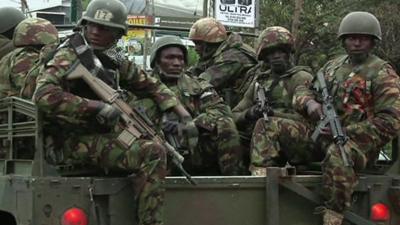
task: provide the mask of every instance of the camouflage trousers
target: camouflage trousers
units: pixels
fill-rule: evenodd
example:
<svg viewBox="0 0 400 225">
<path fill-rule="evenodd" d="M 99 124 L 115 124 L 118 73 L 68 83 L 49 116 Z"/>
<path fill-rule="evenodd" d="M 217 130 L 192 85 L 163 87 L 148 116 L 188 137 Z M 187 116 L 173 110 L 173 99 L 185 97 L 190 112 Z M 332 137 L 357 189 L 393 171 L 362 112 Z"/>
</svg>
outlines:
<svg viewBox="0 0 400 225">
<path fill-rule="evenodd" d="M 207 113 L 202 113 L 194 119 L 194 121 L 199 130 L 199 142 L 198 146 L 194 151 L 191 157 L 191 162 L 193 166 L 200 169 L 199 172 L 203 175 L 207 174 L 207 169 L 211 173 L 216 172 L 216 165 L 221 175 L 238 175 L 243 174 L 244 170 L 242 154 L 243 156 L 243 149 L 240 142 L 240 137 L 234 121 L 231 117 L 217 116 L 211 115 Z M 214 173 L 209 175 L 215 175 Z"/>
<path fill-rule="evenodd" d="M 359 146 L 352 140 L 348 140 L 345 146 L 345 150 L 349 158 L 352 159 L 353 167 L 345 167 L 337 146 L 332 141 L 325 137 L 322 137 L 317 146 L 312 143 L 310 137 L 312 131 L 309 126 L 301 122 L 288 119 L 273 117 L 267 122 L 261 119 L 256 124 L 251 143 L 251 165 L 256 167 L 283 166 L 288 161 L 293 165 L 322 160 L 322 180 L 323 184 L 322 191 L 326 207 L 334 210 L 340 212 L 351 206 L 351 197 L 357 184 L 356 172 L 366 167 L 367 159 L 366 154 L 360 150 Z"/>
<path fill-rule="evenodd" d="M 68 138 L 64 144 L 64 154 L 68 164 L 76 164 L 98 166 L 102 168 L 124 170 L 136 173 L 134 180 L 135 198 L 138 205 L 138 209 L 137 213 L 139 221 L 139 225 L 158 225 L 162 224 L 163 213 L 162 215 L 164 196 L 165 191 L 162 186 L 166 173 L 166 155 L 164 147 L 149 140 L 139 139 L 135 140 L 130 149 L 126 149 L 120 146 L 116 139 L 117 134 L 107 134 L 103 135 L 72 136 Z"/>
<path fill-rule="evenodd" d="M 240 137 L 237 129 L 232 117 L 226 116 L 222 113 L 216 110 L 210 110 L 196 116 L 192 115 L 194 117 L 194 122 L 199 131 L 199 138 L 197 147 L 191 151 L 190 155 L 185 157 L 184 167 L 193 175 L 237 175 L 242 174 L 244 170 L 242 153 L 243 149 L 240 142 Z M 161 124 L 162 112 L 158 109 L 156 104 L 150 99 L 146 98 L 132 101 L 131 106 L 140 106 L 141 109 L 155 125 L 156 129 L 161 129 Z"/>
<path fill-rule="evenodd" d="M 355 187 L 358 183 L 356 172 L 365 168 L 367 161 L 366 153 L 364 153 L 356 142 L 352 140 L 348 140 L 344 147 L 346 153 L 349 159 L 351 159 L 353 166 L 346 167 L 342 160 L 339 148 L 333 143 L 328 146 L 326 156 L 322 163 L 322 172 L 323 189 L 322 191 L 326 207 L 336 211 L 341 212 L 351 206 L 352 197 Z"/>
<path fill-rule="evenodd" d="M 314 150 L 314 145 L 309 137 L 311 131 L 308 125 L 302 122 L 289 119 L 276 117 L 270 117 L 268 122 L 261 118 L 258 120 L 253 131 L 251 142 L 250 153 L 251 166 L 260 167 L 283 166 L 288 162 L 293 165 L 303 164 L 312 161 L 316 161 L 316 155 L 318 155 Z"/>
</svg>

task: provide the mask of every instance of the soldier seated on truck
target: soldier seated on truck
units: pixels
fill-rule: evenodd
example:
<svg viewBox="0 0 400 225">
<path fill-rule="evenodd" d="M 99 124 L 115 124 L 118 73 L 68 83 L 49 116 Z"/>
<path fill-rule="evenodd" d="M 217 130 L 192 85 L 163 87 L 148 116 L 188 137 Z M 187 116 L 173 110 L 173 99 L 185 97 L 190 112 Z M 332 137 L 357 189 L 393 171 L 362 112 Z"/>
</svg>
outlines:
<svg viewBox="0 0 400 225">
<path fill-rule="evenodd" d="M 342 225 L 343 212 L 351 207 L 352 195 L 358 182 L 356 172 L 365 168 L 368 162 L 375 160 L 383 146 L 396 137 L 400 129 L 400 79 L 390 64 L 371 53 L 376 44 L 383 38 L 379 22 L 375 16 L 367 12 L 351 12 L 343 18 L 338 29 L 338 37 L 347 53 L 326 63 L 318 73 L 314 82 L 309 85 L 299 86 L 293 100 L 294 107 L 300 113 L 311 120 L 320 121 L 314 131 L 300 129 L 296 127 L 286 128 L 286 124 L 281 124 L 279 129 L 274 132 L 269 126 L 257 128 L 253 137 L 253 145 L 258 147 L 252 151 L 265 153 L 261 157 L 265 156 L 258 166 L 269 166 L 279 160 L 279 156 L 287 149 L 276 148 L 280 145 L 279 138 L 274 139 L 262 146 L 256 146 L 257 141 L 264 136 L 279 137 L 280 133 L 286 138 L 290 138 L 294 142 L 298 141 L 298 136 L 305 140 L 317 140 L 318 150 L 326 155 L 322 163 L 322 189 L 324 205 L 317 210 L 323 214 L 324 225 Z"/>
<path fill-rule="evenodd" d="M 130 173 L 137 173 L 134 177 L 139 225 L 157 225 L 162 224 L 162 214 L 164 190 L 161 185 L 166 173 L 166 149 L 161 143 L 145 138 L 141 135 L 127 136 L 120 132 L 123 124 L 119 123 L 121 112 L 114 106 L 101 99 L 99 92 L 94 92 L 94 87 L 90 87 L 83 79 L 71 79 L 70 75 L 79 67 L 91 72 L 93 76 L 115 89 L 121 86 L 138 95 L 152 97 L 162 110 L 174 110 L 183 121 L 190 116 L 179 103 L 174 94 L 164 85 L 160 81 L 149 76 L 127 60 L 115 57 L 113 50 L 119 38 L 127 32 L 127 9 L 119 0 L 95 0 L 90 2 L 85 13 L 80 22 L 82 30 L 74 33 L 58 46 L 57 50 L 51 59 L 41 67 L 33 100 L 49 124 L 46 128 L 47 135 L 51 134 L 55 151 L 62 151 L 61 157 L 55 163 L 92 166 L 109 170 L 124 170 Z M 123 139 L 129 136 L 129 140 Z M 49 147 L 51 143 L 45 143 Z M 52 150 L 47 147 L 46 151 Z"/>
<path fill-rule="evenodd" d="M 189 33 L 189 39 L 195 43 L 195 49 L 200 58 L 198 63 L 194 66 L 190 68 L 190 72 L 194 75 L 209 81 L 214 87 L 220 96 L 224 98 L 225 102 L 232 108 L 239 102 L 243 95 L 244 91 L 248 87 L 243 87 L 242 83 L 247 79 L 244 74 L 257 63 L 257 60 L 254 51 L 251 47 L 244 43 L 240 35 L 236 33 L 227 34 L 226 30 L 222 23 L 213 18 L 208 17 L 197 20 L 192 26 Z"/>
<path fill-rule="evenodd" d="M 242 155 L 242 148 L 240 142 L 239 135 L 232 117 L 231 109 L 216 92 L 211 84 L 203 79 L 195 77 L 185 73 L 185 67 L 187 63 L 187 49 L 178 36 L 164 36 L 159 39 L 153 44 L 150 58 L 153 76 L 158 78 L 172 90 L 174 91 L 178 98 L 190 113 L 199 132 L 198 139 L 198 144 L 192 147 L 186 140 L 184 136 L 179 133 L 180 125 L 175 116 L 168 113 L 163 114 L 149 101 L 145 99 L 137 100 L 142 103 L 137 105 L 143 105 L 147 104 L 146 113 L 150 116 L 152 121 L 162 118 L 159 122 L 164 133 L 168 141 L 178 149 L 186 152 L 185 157 L 185 166 L 192 175 L 240 175 L 244 173 L 244 169 Z"/>
<path fill-rule="evenodd" d="M 1 59 L 0 64 L 0 91 L 0 98 L 14 96 L 18 96 L 27 99 L 31 99 L 36 86 L 37 69 L 45 52 L 41 52 L 43 47 L 50 48 L 55 45 L 57 45 L 59 40 L 58 36 L 58 32 L 54 25 L 50 21 L 40 18 L 28 18 L 19 23 L 15 29 L 13 40 L 13 45 L 17 48 Z"/>
<path fill-rule="evenodd" d="M 311 82 L 312 78 L 309 67 L 299 66 L 295 66 L 292 61 L 292 56 L 294 40 L 292 34 L 285 28 L 277 26 L 273 26 L 265 29 L 259 36 L 258 41 L 257 54 L 260 61 L 258 65 L 248 71 L 249 76 L 254 76 L 254 80 L 250 85 L 243 98 L 233 110 L 235 120 L 242 133 L 251 134 L 255 125 L 254 135 L 251 150 L 251 161 L 250 170 L 253 175 L 260 175 L 265 173 L 265 167 L 270 166 L 285 166 L 287 158 L 291 164 L 298 164 L 309 159 L 298 157 L 295 160 L 294 154 L 298 154 L 303 149 L 311 154 L 313 153 L 308 150 L 310 143 L 306 142 L 299 144 L 303 134 L 302 130 L 306 130 L 309 125 L 301 115 L 296 112 L 292 105 L 292 99 L 296 92 L 297 87 Z M 294 131 L 293 127 L 298 128 L 298 138 L 293 140 L 285 139 L 285 134 L 289 131 Z M 277 156 L 280 149 L 285 150 L 285 155 L 280 155 L 279 160 L 268 160 Z M 277 130 L 283 130 L 277 135 Z M 271 143 L 277 143 L 272 146 Z M 250 139 L 251 135 L 246 138 Z"/>
<path fill-rule="evenodd" d="M 0 98 L 15 96 L 21 97 L 25 99 L 31 99 L 36 86 L 36 79 L 40 62 L 45 53 L 44 49 L 50 49 L 58 43 L 58 32 L 54 25 L 47 20 L 39 18 L 28 18 L 19 23 L 15 28 L 12 42 L 16 49 L 15 49 L 3 57 L 0 62 Z M 15 151 L 19 154 L 15 156 L 21 159 L 32 159 L 34 154 L 34 150 L 30 147 L 34 144 L 34 138 L 30 138 L 15 138 L 13 143 Z M 14 119 L 20 122 L 27 118 L 19 114 Z M 1 122 L 7 122 L 3 120 L 7 117 L 2 114 L 1 116 Z"/>
</svg>

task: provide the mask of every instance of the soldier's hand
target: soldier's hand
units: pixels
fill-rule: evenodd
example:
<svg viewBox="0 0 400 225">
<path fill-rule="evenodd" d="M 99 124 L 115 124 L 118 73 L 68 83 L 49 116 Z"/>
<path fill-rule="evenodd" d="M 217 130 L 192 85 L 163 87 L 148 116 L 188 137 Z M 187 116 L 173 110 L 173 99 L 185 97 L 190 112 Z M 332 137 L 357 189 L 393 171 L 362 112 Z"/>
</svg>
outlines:
<svg viewBox="0 0 400 225">
<path fill-rule="evenodd" d="M 179 125 L 180 125 L 179 121 L 167 120 L 162 122 L 162 128 L 163 132 L 168 133 L 174 134 L 178 133 Z"/>
<path fill-rule="evenodd" d="M 118 122 L 121 115 L 121 112 L 116 108 L 111 105 L 106 103 L 101 103 L 103 104 L 100 104 L 98 113 L 96 114 L 96 118 L 99 123 L 103 125 L 108 127 L 112 127 L 116 125 Z"/>
<path fill-rule="evenodd" d="M 263 109 L 257 105 L 253 105 L 252 107 L 248 109 L 245 115 L 245 118 L 249 120 L 256 120 L 262 117 L 263 117 Z"/>
<path fill-rule="evenodd" d="M 182 120 L 182 124 L 183 124 L 182 128 L 182 132 L 185 138 L 187 143 L 185 144 L 190 148 L 188 149 L 193 149 L 197 146 L 198 138 L 199 133 L 197 128 L 192 118 L 190 117 L 184 117 Z"/>
<path fill-rule="evenodd" d="M 320 120 L 323 116 L 322 109 L 322 105 L 314 100 L 312 99 L 306 103 L 306 107 L 307 113 L 310 117 L 316 120 Z"/>
</svg>

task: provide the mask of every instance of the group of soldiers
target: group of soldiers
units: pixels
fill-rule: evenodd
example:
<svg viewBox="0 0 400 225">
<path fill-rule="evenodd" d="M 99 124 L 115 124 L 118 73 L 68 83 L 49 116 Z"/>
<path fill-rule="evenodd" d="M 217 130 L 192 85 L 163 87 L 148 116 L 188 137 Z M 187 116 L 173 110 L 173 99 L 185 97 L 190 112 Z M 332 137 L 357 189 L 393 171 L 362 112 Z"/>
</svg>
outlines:
<svg viewBox="0 0 400 225">
<path fill-rule="evenodd" d="M 109 170 L 123 170 L 136 174 L 133 179 L 139 225 L 159 225 L 163 223 L 162 211 L 164 198 L 163 179 L 176 171 L 167 163 L 167 149 L 163 144 L 142 136 L 133 137 L 127 145 L 121 144 L 121 111 L 112 104 L 101 99 L 84 80 L 70 78 L 80 64 L 114 90 L 129 92 L 125 99 L 130 106 L 145 116 L 147 122 L 185 157 L 184 167 L 193 175 L 244 175 L 267 176 L 267 167 L 300 166 L 321 161 L 324 205 L 317 210 L 323 214 L 323 225 L 341 225 L 343 218 L 343 211 L 351 207 L 351 197 L 357 182 L 356 173 L 375 161 L 381 148 L 396 136 L 400 128 L 400 88 L 399 77 L 389 63 L 372 54 L 372 50 L 382 39 L 380 24 L 374 15 L 367 12 L 352 12 L 343 18 L 339 27 L 338 38 L 347 54 L 335 58 L 325 64 L 317 74 L 323 74 L 317 80 L 310 68 L 293 64 L 294 38 L 286 28 L 278 26 L 267 27 L 259 36 L 255 50 L 243 42 L 239 34 L 227 32 L 222 24 L 213 18 L 202 18 L 193 24 L 189 35 L 200 58 L 197 64 L 187 69 L 188 51 L 178 36 L 163 36 L 153 44 L 151 52 L 151 72 L 143 71 L 117 51 L 116 43 L 127 31 L 127 9 L 119 0 L 95 0 L 90 3 L 75 32 L 63 40 L 59 40 L 57 30 L 48 20 L 37 18 L 26 18 L 17 8 L 0 8 L 0 21 L 8 21 L 0 26 L 0 97 L 15 96 L 33 100 L 46 120 L 46 156 L 48 161 L 55 164 L 63 163 L 82 166 L 94 166 Z M 320 121 L 326 118 L 325 102 L 330 100 L 336 111 L 345 138 L 339 143 L 329 123 L 319 128 Z M 318 139 L 312 138 L 317 129 Z"/>
</svg>

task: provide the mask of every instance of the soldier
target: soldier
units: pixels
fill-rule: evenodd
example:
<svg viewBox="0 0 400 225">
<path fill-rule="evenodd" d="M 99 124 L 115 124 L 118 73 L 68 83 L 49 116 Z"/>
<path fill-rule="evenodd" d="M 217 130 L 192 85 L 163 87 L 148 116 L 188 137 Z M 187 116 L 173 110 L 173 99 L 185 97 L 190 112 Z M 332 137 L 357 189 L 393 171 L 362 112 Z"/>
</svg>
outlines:
<svg viewBox="0 0 400 225">
<path fill-rule="evenodd" d="M 254 79 L 249 88 L 240 102 L 233 110 L 236 123 L 242 128 L 249 133 L 254 129 L 250 152 L 251 160 L 250 170 L 253 175 L 261 175 L 265 174 L 265 167 L 272 166 L 283 166 L 288 159 L 291 163 L 300 164 L 308 159 L 300 156 L 300 148 L 305 148 L 309 143 L 307 142 L 301 143 L 303 131 L 307 129 L 307 124 L 301 115 L 296 112 L 292 106 L 292 99 L 296 92 L 296 87 L 306 84 L 311 82 L 313 78 L 308 67 L 296 66 L 293 63 L 292 58 L 294 40 L 292 34 L 285 28 L 277 26 L 273 26 L 265 29 L 260 35 L 258 40 L 257 55 L 260 62 L 255 68 L 250 70 L 254 75 Z M 265 94 L 268 106 L 261 109 L 259 91 Z M 294 139 L 284 136 L 289 129 L 291 133 L 295 133 L 299 136 Z M 271 117 L 266 120 L 264 113 Z M 298 153 L 299 157 L 293 157 Z M 298 163 L 293 160 L 297 158 Z"/>
<path fill-rule="evenodd" d="M 15 8 L 11 7 L 1 7 L 0 10 L 0 19 L 1 23 L 0 28 L 0 59 L 4 57 L 7 53 L 11 52 L 14 48 L 14 47 L 11 40 L 13 36 L 15 27 L 23 20 L 25 19 L 25 17 L 21 11 Z"/>
<path fill-rule="evenodd" d="M 52 44 L 56 45 L 59 41 L 58 32 L 54 25 L 47 20 L 39 18 L 28 18 L 19 23 L 15 29 L 13 40 L 13 44 L 17 48 L 0 60 L 0 71 L 3 71 L 0 75 L 0 98 L 11 96 L 19 96 L 27 99 L 31 99 L 35 88 L 37 72 L 38 71 L 34 69 L 39 67 L 40 55 L 41 49 L 46 45 Z"/>
<path fill-rule="evenodd" d="M 253 49 L 244 43 L 241 38 L 237 33 L 233 33 L 228 36 L 224 26 L 213 18 L 202 18 L 194 23 L 190 30 L 189 37 L 195 44 L 195 49 L 200 57 L 198 64 L 191 68 L 190 72 L 194 75 L 209 81 L 216 89 L 220 96 L 222 96 L 228 104 L 232 108 L 238 103 L 247 87 L 241 86 L 247 78 L 244 76 L 249 69 L 257 63 L 256 57 Z"/>
<path fill-rule="evenodd" d="M 164 198 L 164 189 L 161 185 L 165 177 L 166 171 L 166 149 L 160 144 L 150 140 L 139 138 L 134 139 L 128 147 L 123 146 L 119 141 L 120 128 L 116 125 L 120 116 L 120 111 L 111 105 L 100 100 L 88 85 L 81 79 L 70 80 L 68 76 L 74 69 L 75 64 L 79 63 L 88 69 L 95 76 L 102 80 L 113 88 L 124 87 L 140 96 L 152 97 L 162 110 L 173 110 L 182 118 L 190 118 L 189 114 L 178 102 L 174 94 L 164 85 L 157 80 L 148 76 L 133 64 L 121 57 L 115 50 L 115 46 L 119 38 L 127 32 L 127 9 L 119 0 L 96 0 L 90 2 L 85 13 L 80 22 L 83 31 L 77 31 L 60 44 L 53 56 L 41 69 L 33 99 L 50 124 L 45 130 L 53 136 L 53 142 L 46 142 L 48 161 L 52 160 L 58 163 L 99 167 L 108 170 L 123 170 L 136 173 L 134 182 L 135 198 L 138 204 L 137 213 L 140 225 L 157 225 L 162 224 L 162 210 Z M 61 150 L 52 152 L 51 144 Z"/>
<path fill-rule="evenodd" d="M 187 63 L 187 50 L 178 36 L 164 36 L 159 39 L 153 44 L 150 58 L 151 66 L 153 69 L 153 76 L 157 77 L 173 91 L 192 116 L 199 131 L 199 143 L 187 157 L 188 158 L 186 168 L 190 168 L 191 174 L 202 175 L 214 175 L 218 174 L 227 175 L 238 175 L 245 171 L 241 162 L 242 159 L 239 135 L 232 117 L 230 107 L 223 103 L 223 101 L 208 82 L 200 78 L 193 77 L 183 72 Z M 173 116 L 167 114 L 163 116 L 147 111 L 147 113 L 153 117 L 163 117 L 162 126 L 164 132 L 168 140 L 178 148 L 184 148 L 188 146 L 179 146 L 183 142 L 179 140 L 179 124 Z"/>
<path fill-rule="evenodd" d="M 341 121 L 342 127 L 348 138 L 344 146 L 344 152 L 350 162 L 350 166 L 346 166 L 338 147 L 333 142 L 328 128 L 321 129 L 322 136 L 319 141 L 325 150 L 326 155 L 322 165 L 323 196 L 325 201 L 323 212 L 324 225 L 342 225 L 343 216 L 342 212 L 351 206 L 352 194 L 357 183 L 356 172 L 366 167 L 367 163 L 373 163 L 379 154 L 380 149 L 397 135 L 400 127 L 400 94 L 399 77 L 389 63 L 370 53 L 381 39 L 381 30 L 379 22 L 375 16 L 367 12 L 351 12 L 342 19 L 338 32 L 338 37 L 347 53 L 346 55 L 340 56 L 326 63 L 320 71 L 325 79 L 330 93 L 333 97 L 333 104 Z M 316 81 L 314 85 L 315 93 L 305 87 L 299 87 L 298 95 L 294 97 L 294 105 L 297 110 L 310 118 L 320 118 L 321 114 L 320 91 L 320 83 Z"/>
</svg>

